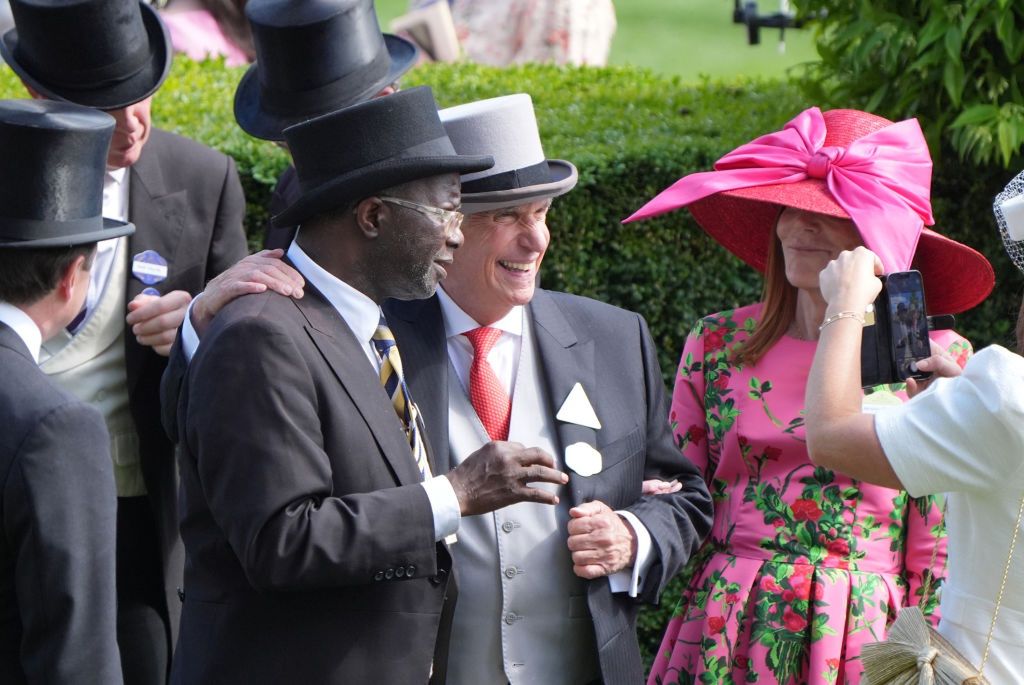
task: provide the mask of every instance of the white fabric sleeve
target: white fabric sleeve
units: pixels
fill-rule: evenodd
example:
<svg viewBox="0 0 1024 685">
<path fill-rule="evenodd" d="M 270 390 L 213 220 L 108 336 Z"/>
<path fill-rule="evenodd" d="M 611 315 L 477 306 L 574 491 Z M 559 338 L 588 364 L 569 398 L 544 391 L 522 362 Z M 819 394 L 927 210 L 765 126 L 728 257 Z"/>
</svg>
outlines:
<svg viewBox="0 0 1024 685">
<path fill-rule="evenodd" d="M 191 319 L 192 308 L 197 300 L 202 297 L 202 292 L 195 296 L 188 306 L 181 330 L 182 340 L 182 350 L 185 356 L 187 362 L 191 362 L 200 344 L 200 340 L 193 326 Z"/>
<path fill-rule="evenodd" d="M 648 530 L 633 513 L 625 511 L 614 512 L 627 521 L 632 527 L 637 539 L 637 554 L 635 562 L 632 568 L 628 567 L 608 577 L 611 593 L 628 592 L 630 597 L 637 597 L 647 571 L 654 560 L 651 538 Z"/>
<path fill-rule="evenodd" d="M 440 475 L 425 481 L 421 484 L 427 494 L 433 514 L 435 541 L 439 541 L 457 532 L 459 527 L 461 516 L 461 508 L 454 490 L 446 476 Z"/>
<path fill-rule="evenodd" d="M 936 380 L 931 387 L 907 403 L 875 415 L 875 430 L 883 450 L 897 476 L 910 494 L 916 497 L 934 493 L 963 491 L 1020 490 L 1024 485 L 1024 358 L 998 346 L 991 346 L 972 356 L 960 377 Z"/>
</svg>

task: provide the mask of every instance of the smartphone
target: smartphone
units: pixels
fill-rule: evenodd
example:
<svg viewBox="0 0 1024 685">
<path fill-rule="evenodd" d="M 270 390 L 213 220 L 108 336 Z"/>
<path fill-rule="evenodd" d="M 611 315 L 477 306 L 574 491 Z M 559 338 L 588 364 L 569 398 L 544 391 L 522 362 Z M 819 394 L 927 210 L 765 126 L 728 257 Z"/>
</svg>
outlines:
<svg viewBox="0 0 1024 685">
<path fill-rule="evenodd" d="M 926 311 L 922 279 L 920 272 L 913 270 L 889 274 L 885 280 L 884 292 L 887 301 L 890 335 L 890 347 L 895 370 L 898 378 L 904 380 L 909 377 L 926 378 L 929 374 L 918 371 L 916 363 L 931 356 L 930 341 L 928 334 L 928 316 Z"/>
<path fill-rule="evenodd" d="M 908 378 L 923 379 L 929 377 L 930 373 L 918 370 L 917 362 L 930 356 L 929 323 L 921 275 L 917 270 L 894 272 L 883 277 L 883 288 L 874 304 L 875 323 L 864 328 L 862 339 L 862 387 L 869 387 L 877 385 L 903 382 Z"/>
</svg>

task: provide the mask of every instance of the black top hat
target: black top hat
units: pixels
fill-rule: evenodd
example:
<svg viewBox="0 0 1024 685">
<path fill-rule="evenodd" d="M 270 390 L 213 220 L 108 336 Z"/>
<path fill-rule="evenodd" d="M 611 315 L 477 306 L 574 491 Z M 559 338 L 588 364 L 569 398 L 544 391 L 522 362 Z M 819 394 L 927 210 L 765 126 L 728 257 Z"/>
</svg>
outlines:
<svg viewBox="0 0 1024 685">
<path fill-rule="evenodd" d="M 295 164 L 302 195 L 283 212 L 272 219 L 275 226 L 295 225 L 312 216 L 339 207 L 395 185 L 447 173 L 464 174 L 489 168 L 494 163 L 491 156 L 457 155 L 439 120 L 436 103 L 429 87 L 418 87 L 355 105 L 291 127 L 283 131 Z"/>
<path fill-rule="evenodd" d="M 133 233 L 134 225 L 125 222 L 102 218 L 102 195 L 107 153 L 116 123 L 111 116 L 85 107 L 46 100 L 0 100 L 0 210 L 0 248 L 27 248 L 60 247 L 96 242 Z"/>
<path fill-rule="evenodd" d="M 234 109 L 237 122 L 249 135 L 268 140 L 283 140 L 283 130 L 289 126 L 369 99 L 415 64 L 417 52 L 414 44 L 396 36 L 381 34 L 372 0 L 250 0 L 245 9 L 251 26 L 258 59 L 243 76 L 236 91 Z"/>
<path fill-rule="evenodd" d="M 135 0 L 9 0 L 16 27 L 4 34 L 0 43 L 0 53 L 16 73 L 34 90 L 47 97 L 105 110 L 117 109 L 145 99 L 156 91 L 167 75 L 172 57 L 167 31 L 152 6 Z"/>
</svg>

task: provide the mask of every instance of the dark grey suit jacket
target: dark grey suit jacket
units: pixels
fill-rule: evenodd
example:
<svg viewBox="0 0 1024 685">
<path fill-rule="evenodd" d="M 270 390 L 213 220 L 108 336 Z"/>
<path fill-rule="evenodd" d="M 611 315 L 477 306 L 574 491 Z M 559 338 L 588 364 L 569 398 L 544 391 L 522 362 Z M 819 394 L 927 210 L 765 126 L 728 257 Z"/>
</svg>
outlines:
<svg viewBox="0 0 1024 685">
<path fill-rule="evenodd" d="M 181 445 L 181 531 L 187 553 L 184 609 L 172 674 L 173 683 L 426 683 L 433 663 L 435 675 L 443 675 L 447 636 L 441 618 L 454 599 L 450 557 L 444 545 L 435 543 L 431 508 L 401 425 L 373 367 L 347 325 L 321 294 L 308 285 L 304 299 L 296 300 L 269 293 L 241 298 L 227 305 L 214 320 L 186 374 L 178 404 Z"/>
<path fill-rule="evenodd" d="M 129 239 L 129 256 L 153 249 L 168 262 L 168 278 L 154 286 L 163 294 L 182 289 L 194 295 L 202 291 L 209 280 L 248 254 L 243 224 L 245 202 L 233 159 L 196 142 L 155 128 L 137 163 L 130 168 L 129 215 L 137 230 Z M 181 586 L 184 559 L 177 527 L 177 483 L 175 475 L 173 444 L 168 440 L 160 422 L 159 383 L 168 360 L 138 343 L 129 330 L 125 333 L 125 350 L 130 406 L 139 435 L 141 464 L 146 487 L 157 521 L 170 629 L 169 642 L 172 646 L 181 610 L 176 589 Z M 140 293 L 147 286 L 129 273 L 127 283 L 127 302 Z"/>
<path fill-rule="evenodd" d="M 701 475 L 673 444 L 667 420 L 666 396 L 654 345 L 642 316 L 586 298 L 537 289 L 528 308 L 551 408 L 559 408 L 577 381 L 583 385 L 603 424 L 600 430 L 558 421 L 558 448 L 582 441 L 596 447 L 603 456 L 603 471 L 588 478 L 571 472 L 569 490 L 571 505 L 597 499 L 617 510 L 627 510 L 636 515 L 650 532 L 656 558 L 641 589 L 639 600 L 656 604 L 663 588 L 695 551 L 709 531 L 712 521 L 712 501 Z M 442 473 L 449 469 L 448 418 L 448 355 L 443 320 L 437 297 L 427 300 L 386 303 L 385 313 L 396 338 L 412 394 L 424 418 L 430 442 Z M 603 681 L 610 684 L 643 682 L 643 668 L 634 627 L 639 603 L 625 593 L 611 593 L 607 579 L 588 582 L 588 602 L 593 621 Z M 644 478 L 679 479 L 684 487 L 678 494 L 640 497 Z"/>
<path fill-rule="evenodd" d="M 0 584 L 0 683 L 121 683 L 121 669 L 116 640 L 115 556 L 116 502 L 108 435 L 100 413 L 57 388 L 41 371 L 20 338 L 7 326 L 0 323 L 0 414 L 4 426 L 0 432 Z"/>
</svg>

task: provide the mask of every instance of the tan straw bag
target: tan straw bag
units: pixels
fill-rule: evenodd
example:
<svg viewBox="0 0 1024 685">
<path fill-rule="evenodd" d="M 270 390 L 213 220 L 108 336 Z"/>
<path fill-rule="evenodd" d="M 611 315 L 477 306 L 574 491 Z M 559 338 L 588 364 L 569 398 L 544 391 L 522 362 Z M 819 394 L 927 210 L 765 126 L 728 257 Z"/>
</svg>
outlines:
<svg viewBox="0 0 1024 685">
<path fill-rule="evenodd" d="M 1017 538 L 1024 512 L 1024 497 L 1022 499 L 1010 546 L 980 666 L 976 668 L 950 643 L 931 627 L 924 617 L 919 607 L 902 608 L 884 641 L 865 645 L 861 657 L 864 668 L 863 685 L 990 685 L 983 674 L 1007 580 Z M 929 588 L 926 584 L 921 603 L 927 603 Z M 938 541 L 932 556 L 933 567 L 938 545 Z"/>
</svg>

